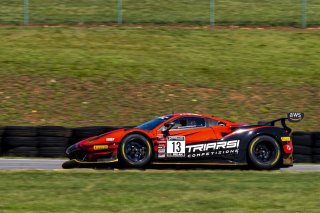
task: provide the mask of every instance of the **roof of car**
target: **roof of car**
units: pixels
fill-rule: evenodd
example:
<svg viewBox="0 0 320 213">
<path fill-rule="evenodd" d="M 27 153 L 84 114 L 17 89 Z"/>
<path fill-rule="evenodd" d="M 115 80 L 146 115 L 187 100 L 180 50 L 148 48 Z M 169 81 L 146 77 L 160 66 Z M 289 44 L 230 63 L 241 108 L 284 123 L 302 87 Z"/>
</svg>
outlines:
<svg viewBox="0 0 320 213">
<path fill-rule="evenodd" d="M 175 113 L 171 115 L 175 116 L 205 116 L 207 115 L 192 113 Z"/>
<path fill-rule="evenodd" d="M 170 116 L 176 117 L 183 116 L 196 116 L 210 118 L 217 120 L 219 120 L 227 122 L 232 122 L 224 119 L 223 119 L 210 115 L 201 114 L 195 113 L 174 113 L 166 116 Z"/>
</svg>

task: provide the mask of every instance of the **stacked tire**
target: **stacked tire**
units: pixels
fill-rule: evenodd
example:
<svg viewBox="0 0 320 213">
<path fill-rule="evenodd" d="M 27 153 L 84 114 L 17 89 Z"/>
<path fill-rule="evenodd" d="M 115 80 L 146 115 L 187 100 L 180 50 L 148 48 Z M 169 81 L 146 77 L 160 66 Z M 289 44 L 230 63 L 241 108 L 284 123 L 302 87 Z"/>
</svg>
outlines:
<svg viewBox="0 0 320 213">
<path fill-rule="evenodd" d="M 312 134 L 307 132 L 296 131 L 298 132 L 292 132 L 293 151 L 293 155 L 294 163 L 311 163 L 313 160 L 313 141 Z"/>
<path fill-rule="evenodd" d="M 82 127 L 74 128 L 72 131 L 72 136 L 70 140 L 69 145 L 75 144 L 76 143 L 82 140 L 86 139 L 90 137 L 99 135 L 115 130 L 120 128 L 121 127 L 103 126 L 89 126 L 87 127 Z"/>
<path fill-rule="evenodd" d="M 61 126 L 40 126 L 42 127 L 38 127 L 38 131 L 39 151 L 39 156 L 44 157 L 64 157 L 65 155 L 65 150 L 67 149 L 69 142 L 69 138 L 71 135 L 71 129 L 66 128 Z"/>
<path fill-rule="evenodd" d="M 313 150 L 313 154 L 312 158 L 314 163 L 320 163 L 320 132 L 315 132 L 312 134 L 314 143 Z"/>
<path fill-rule="evenodd" d="M 9 156 L 22 156 L 33 157 L 38 156 L 38 148 L 37 129 L 36 127 L 26 126 L 8 126 L 4 128 L 4 130 L 2 140 L 2 142 L 3 154 Z"/>
<path fill-rule="evenodd" d="M 2 146 L 3 148 L 2 141 L 2 136 L 4 131 L 4 127 L 1 127 L 0 125 L 0 156 L 3 154 L 2 149 L 3 151 Z"/>
</svg>

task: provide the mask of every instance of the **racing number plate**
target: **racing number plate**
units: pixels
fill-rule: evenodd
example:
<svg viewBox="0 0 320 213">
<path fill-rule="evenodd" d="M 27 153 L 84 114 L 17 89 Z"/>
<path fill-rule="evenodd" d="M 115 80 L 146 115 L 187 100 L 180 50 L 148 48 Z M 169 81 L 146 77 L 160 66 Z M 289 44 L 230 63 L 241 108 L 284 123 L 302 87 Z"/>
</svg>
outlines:
<svg viewBox="0 0 320 213">
<path fill-rule="evenodd" d="M 185 136 L 168 136 L 167 139 L 167 157 L 185 157 Z"/>
</svg>

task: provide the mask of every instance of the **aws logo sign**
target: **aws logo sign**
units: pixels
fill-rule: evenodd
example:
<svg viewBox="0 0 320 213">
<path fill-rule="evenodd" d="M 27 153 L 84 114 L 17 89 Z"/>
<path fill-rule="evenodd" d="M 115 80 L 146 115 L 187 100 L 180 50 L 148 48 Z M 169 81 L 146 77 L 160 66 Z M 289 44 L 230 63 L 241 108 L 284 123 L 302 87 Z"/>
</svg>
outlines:
<svg viewBox="0 0 320 213">
<path fill-rule="evenodd" d="M 304 117 L 304 113 L 300 112 L 289 112 L 287 117 L 288 119 L 288 121 L 293 122 L 297 122 L 301 121 Z"/>
</svg>

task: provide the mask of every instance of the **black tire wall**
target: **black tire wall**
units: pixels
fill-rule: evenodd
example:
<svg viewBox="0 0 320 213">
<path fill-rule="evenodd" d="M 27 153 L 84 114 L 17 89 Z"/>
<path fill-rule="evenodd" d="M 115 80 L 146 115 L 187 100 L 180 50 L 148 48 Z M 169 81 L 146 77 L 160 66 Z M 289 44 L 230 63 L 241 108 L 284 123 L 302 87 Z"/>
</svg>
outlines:
<svg viewBox="0 0 320 213">
<path fill-rule="evenodd" d="M 71 145 L 89 137 L 98 135 L 122 128 L 133 128 L 130 126 L 125 127 L 105 126 L 92 126 L 72 128 L 68 128 L 61 126 L 9 126 L 5 127 L 0 127 L 0 156 L 16 156 L 35 157 L 39 156 L 46 157 L 64 157 L 66 148 Z M 301 162 L 306 163 L 320 163 L 320 132 L 312 132 L 314 133 L 297 131 L 292 133 L 292 138 L 294 150 L 293 154 L 295 163 Z"/>
<path fill-rule="evenodd" d="M 61 126 L 8 126 L 4 127 L 0 127 L 0 156 L 8 156 L 31 157 L 65 157 L 65 151 L 69 145 L 73 144 L 89 137 L 98 135 L 112 131 L 124 127 L 104 126 L 95 126 L 72 128 L 68 128 Z"/>
<path fill-rule="evenodd" d="M 291 138 L 292 138 L 293 146 L 293 154 L 294 162 L 297 163 L 320 163 L 319 155 L 320 155 L 319 149 L 320 147 L 320 132 L 315 132 L 311 133 L 309 132 L 295 131 L 297 132 L 293 132 Z"/>
</svg>

